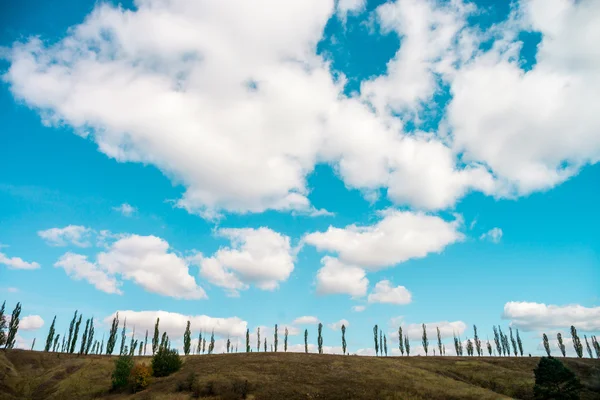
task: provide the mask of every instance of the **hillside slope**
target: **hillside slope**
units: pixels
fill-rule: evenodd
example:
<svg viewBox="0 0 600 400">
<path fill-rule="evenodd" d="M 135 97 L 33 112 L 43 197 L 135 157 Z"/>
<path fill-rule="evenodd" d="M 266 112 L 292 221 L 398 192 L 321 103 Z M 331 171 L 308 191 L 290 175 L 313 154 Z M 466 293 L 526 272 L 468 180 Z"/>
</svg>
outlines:
<svg viewBox="0 0 600 400">
<path fill-rule="evenodd" d="M 240 398 L 247 380 L 250 399 L 475 399 L 532 398 L 533 370 L 539 358 L 441 357 L 368 357 L 286 353 L 262 353 L 190 356 L 184 358 L 183 369 L 171 376 L 154 380 L 148 389 L 135 395 L 109 393 L 110 380 L 115 358 L 107 356 L 83 356 L 14 350 L 0 352 L 0 399 L 86 399 L 90 398 L 189 399 L 198 394 L 201 398 L 226 399 Z M 581 399 L 600 399 L 600 361 L 588 359 L 564 359 L 565 364 L 578 375 L 586 387 Z M 136 357 L 136 362 L 150 362 L 150 357 Z"/>
</svg>

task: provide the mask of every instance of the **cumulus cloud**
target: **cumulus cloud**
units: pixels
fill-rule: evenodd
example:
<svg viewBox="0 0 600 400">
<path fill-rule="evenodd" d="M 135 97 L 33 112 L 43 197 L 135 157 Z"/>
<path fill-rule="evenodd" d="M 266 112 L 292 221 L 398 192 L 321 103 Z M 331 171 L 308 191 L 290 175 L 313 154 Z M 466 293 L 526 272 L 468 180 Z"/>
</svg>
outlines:
<svg viewBox="0 0 600 400">
<path fill-rule="evenodd" d="M 458 241 L 462 240 L 463 236 L 458 230 L 463 221 L 459 218 L 449 222 L 439 217 L 418 212 L 389 210 L 381 212 L 382 219 L 374 225 L 366 226 L 350 225 L 344 228 L 329 227 L 325 232 L 310 233 L 303 238 L 304 242 L 314 246 L 319 250 L 337 253 L 340 260 L 350 265 L 355 265 L 371 271 L 399 264 L 413 258 L 421 258 L 430 253 L 439 253 L 447 246 Z"/>
<path fill-rule="evenodd" d="M 4 254 L 0 252 L 0 264 L 6 265 L 10 269 L 14 269 L 31 270 L 40 268 L 40 264 L 36 262 L 27 262 L 19 257 L 9 257 Z"/>
<path fill-rule="evenodd" d="M 117 207 L 113 207 L 113 210 L 120 212 L 123 215 L 127 217 L 132 216 L 136 211 L 137 213 L 137 208 L 134 207 L 127 203 L 124 203 Z"/>
<path fill-rule="evenodd" d="M 401 305 L 409 304 L 412 299 L 411 293 L 403 286 L 399 286 L 393 287 L 390 281 L 386 280 L 382 280 L 376 284 L 374 290 L 368 295 L 368 303 L 387 303 Z"/>
<path fill-rule="evenodd" d="M 319 319 L 317 317 L 313 316 L 303 316 L 296 318 L 293 322 L 294 325 L 312 325 L 317 324 L 319 323 Z"/>
<path fill-rule="evenodd" d="M 209 258 L 197 253 L 191 260 L 200 266 L 200 275 L 216 286 L 225 288 L 232 295 L 238 295 L 239 291 L 247 289 L 251 283 L 262 290 L 273 290 L 278 287 L 279 283 L 288 279 L 294 268 L 294 258 L 289 237 L 285 236 L 265 227 L 255 229 L 219 229 L 216 235 L 230 239 L 231 246 L 221 248 Z"/>
<path fill-rule="evenodd" d="M 44 320 L 38 315 L 27 315 L 29 316 L 25 316 L 20 320 L 19 325 L 19 329 L 21 330 L 28 331 L 40 329 L 44 324 Z"/>
<path fill-rule="evenodd" d="M 38 235 L 50 245 L 63 247 L 71 244 L 78 247 L 90 247 L 90 237 L 93 231 L 90 229 L 83 226 L 69 225 L 63 228 L 52 228 L 45 230 L 38 231 Z"/>
<path fill-rule="evenodd" d="M 361 12 L 365 10 L 366 6 L 366 0 L 337 0 L 336 9 L 337 14 L 342 21 L 346 21 L 348 14 L 356 14 Z"/>
<path fill-rule="evenodd" d="M 509 302 L 505 304 L 502 318 L 511 321 L 511 325 L 524 331 L 542 331 L 545 329 L 553 329 L 568 328 L 572 325 L 577 327 L 579 330 L 591 332 L 596 331 L 600 331 L 600 307 L 586 307 L 576 304 L 560 306 L 558 305 L 547 305 L 543 303 L 527 302 Z"/>
<path fill-rule="evenodd" d="M 342 319 L 338 321 L 327 325 L 329 326 L 328 327 L 336 331 L 341 329 L 341 328 L 343 324 L 346 328 L 351 325 L 350 324 L 346 319 Z"/>
<path fill-rule="evenodd" d="M 459 335 L 463 335 L 467 328 L 467 324 L 462 321 L 436 321 L 432 322 L 425 322 L 428 337 L 433 338 L 437 338 L 437 328 L 441 329 L 440 330 L 441 339 L 452 338 L 454 334 Z M 390 318 L 389 325 L 394 329 L 388 333 L 388 338 L 394 342 L 398 341 L 397 331 L 399 326 L 402 326 L 403 330 L 403 335 L 408 335 L 410 340 L 414 340 L 421 338 L 423 331 L 421 323 L 412 323 L 408 324 L 403 321 L 403 317 Z"/>
<path fill-rule="evenodd" d="M 137 332 L 142 332 L 146 330 L 153 332 L 157 317 L 160 319 L 159 328 L 161 332 L 167 332 L 170 338 L 177 339 L 182 337 L 189 319 L 192 331 L 198 332 L 211 333 L 214 329 L 215 335 L 222 337 L 235 337 L 239 338 L 245 336 L 247 326 L 247 322 L 237 317 L 218 318 L 205 315 L 186 315 L 172 312 L 162 311 L 144 311 L 118 310 L 120 322 L 127 318 L 127 325 L 131 327 L 135 326 Z M 106 326 L 110 325 L 117 312 L 105 317 L 103 321 Z"/>
<path fill-rule="evenodd" d="M 482 240 L 488 240 L 496 244 L 500 242 L 503 235 L 503 233 L 502 229 L 495 227 L 480 236 L 481 241 Z"/>
<path fill-rule="evenodd" d="M 93 285 L 99 290 L 111 294 L 123 294 L 119 288 L 120 284 L 117 280 L 114 275 L 109 274 L 98 265 L 89 261 L 86 256 L 68 252 L 61 256 L 59 260 L 53 266 L 63 268 L 68 276 L 75 280 L 84 280 Z"/>
<path fill-rule="evenodd" d="M 316 278 L 316 288 L 317 294 L 323 295 L 328 294 L 347 294 L 353 297 L 359 297 L 364 296 L 367 292 L 369 282 L 363 269 L 355 266 L 346 265 L 335 258 L 327 256 L 321 259 L 323 267 L 318 270 Z"/>
</svg>

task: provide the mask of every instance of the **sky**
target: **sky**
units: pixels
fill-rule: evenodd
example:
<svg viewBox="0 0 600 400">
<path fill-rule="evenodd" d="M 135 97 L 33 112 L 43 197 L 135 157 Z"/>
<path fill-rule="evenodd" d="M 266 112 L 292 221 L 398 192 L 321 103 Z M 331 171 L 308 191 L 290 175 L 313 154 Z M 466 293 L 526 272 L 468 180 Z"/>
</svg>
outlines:
<svg viewBox="0 0 600 400">
<path fill-rule="evenodd" d="M 558 331 L 568 338 L 571 324 L 588 337 L 600 333 L 600 211 L 600 115 L 597 111 L 600 62 L 600 3 L 593 0 L 468 1 L 464 0 L 258 0 L 206 0 L 66 1 L 3 1 L 0 19 L 0 300 L 6 300 L 8 313 L 20 300 L 23 311 L 17 346 L 28 348 L 35 337 L 40 348 L 55 315 L 57 333 L 64 334 L 75 310 L 95 320 L 97 338 L 106 333 L 116 311 L 139 336 L 159 318 L 175 345 L 180 347 L 186 321 L 190 320 L 193 334 L 215 331 L 219 351 L 228 337 L 243 347 L 246 329 L 260 328 L 271 344 L 274 325 L 290 330 L 290 350 L 303 351 L 303 330 L 309 329 L 310 351 L 316 350 L 317 323 L 323 323 L 325 352 L 341 353 L 341 324 L 346 324 L 349 353 L 373 355 L 372 327 L 377 323 L 388 337 L 392 355 L 398 354 L 398 326 L 410 336 L 413 354 L 421 354 L 421 324 L 426 324 L 432 348 L 439 326 L 448 355 L 453 353 L 452 334 L 472 339 L 474 323 L 485 342 L 495 325 L 519 330 L 526 354 L 542 355 L 541 336 L 545 331 L 553 341 Z"/>
</svg>

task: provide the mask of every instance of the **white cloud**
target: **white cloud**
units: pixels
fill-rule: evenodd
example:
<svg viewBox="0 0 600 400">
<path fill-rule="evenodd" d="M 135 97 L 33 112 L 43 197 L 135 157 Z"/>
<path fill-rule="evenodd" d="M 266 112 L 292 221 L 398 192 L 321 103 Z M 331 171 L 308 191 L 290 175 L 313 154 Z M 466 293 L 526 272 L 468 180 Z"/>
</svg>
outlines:
<svg viewBox="0 0 600 400">
<path fill-rule="evenodd" d="M 359 297 L 364 296 L 367 292 L 369 282 L 363 269 L 355 266 L 346 265 L 335 258 L 326 256 L 321 259 L 323 267 L 318 270 L 316 278 L 316 289 L 317 293 L 322 295 L 327 294 L 347 294 L 353 297 Z"/>
<path fill-rule="evenodd" d="M 122 294 L 122 292 L 119 288 L 120 284 L 114 276 L 109 274 L 98 265 L 88 261 L 86 256 L 68 252 L 61 256 L 54 266 L 63 268 L 68 276 L 75 280 L 84 280 L 95 286 L 97 289 L 110 294 Z"/>
<path fill-rule="evenodd" d="M 481 241 L 482 240 L 489 240 L 494 243 L 496 243 L 496 244 L 500 242 L 503 235 L 503 233 L 502 229 L 495 227 L 480 236 Z"/>
<path fill-rule="evenodd" d="M 113 210 L 120 212 L 123 215 L 127 217 L 132 216 L 133 214 L 137 212 L 137 208 L 136 208 L 132 206 L 127 203 L 124 203 L 117 207 L 113 207 Z"/>
<path fill-rule="evenodd" d="M 365 310 L 366 308 L 366 306 L 361 305 L 357 305 L 352 307 L 352 311 L 357 312 L 361 312 Z"/>
<path fill-rule="evenodd" d="M 38 315 L 27 315 L 29 316 L 25 316 L 20 320 L 19 325 L 19 329 L 21 330 L 28 331 L 40 329 L 44 324 L 44 320 Z"/>
<path fill-rule="evenodd" d="M 463 335 L 467 328 L 467 325 L 462 321 L 454 321 L 452 322 L 446 321 L 425 322 L 428 337 L 431 343 L 437 340 L 437 328 L 441 329 L 440 330 L 441 339 L 452 338 L 454 334 L 459 335 Z M 420 339 L 423 333 L 422 324 L 418 323 L 414 323 L 408 324 L 404 323 L 402 317 L 397 317 L 390 319 L 389 324 L 394 330 L 388 333 L 388 339 L 397 342 L 398 340 L 398 327 L 401 326 L 403 330 L 403 336 L 408 335 L 409 339 L 412 340 Z"/>
<path fill-rule="evenodd" d="M 336 10 L 337 14 L 342 21 L 346 21 L 348 14 L 356 14 L 361 12 L 365 10 L 366 6 L 366 0 L 336 0 Z"/>
<path fill-rule="evenodd" d="M 0 252 L 0 264 L 5 264 L 8 268 L 13 269 L 31 270 L 40 268 L 40 264 L 36 262 L 27 262 L 22 259 L 18 257 L 14 257 L 10 258 L 3 253 Z"/>
<path fill-rule="evenodd" d="M 511 321 L 511 325 L 524 331 L 541 331 L 545 329 L 562 328 L 570 328 L 571 324 L 581 331 L 600 331 L 600 307 L 586 307 L 575 304 L 562 306 L 531 302 L 509 302 L 505 304 L 502 318 L 507 319 Z"/>
<path fill-rule="evenodd" d="M 369 294 L 368 299 L 368 303 L 387 303 L 401 305 L 409 304 L 412 299 L 411 293 L 403 286 L 399 286 L 393 287 L 390 281 L 386 280 L 382 280 L 375 285 L 374 291 Z"/>
<path fill-rule="evenodd" d="M 62 247 L 71 244 L 80 247 L 86 247 L 90 246 L 90 235 L 92 234 L 92 230 L 83 226 L 70 225 L 63 228 L 54 228 L 38 231 L 38 235 L 47 242 L 50 246 L 58 246 Z"/>
<path fill-rule="evenodd" d="M 197 338 L 198 332 L 203 332 L 209 334 L 214 330 L 215 334 L 221 337 L 245 337 L 247 322 L 237 317 L 221 318 L 217 318 L 204 315 L 186 315 L 177 313 L 162 311 L 144 311 L 118 310 L 121 328 L 125 319 L 127 320 L 127 325 L 131 330 L 135 326 L 137 332 L 141 334 L 146 330 L 153 332 L 157 317 L 160 318 L 159 327 L 161 334 L 166 331 L 171 339 L 181 338 L 183 336 L 188 319 L 190 322 L 190 327 L 193 333 L 192 336 Z M 110 326 L 116 312 L 103 319 L 105 325 Z"/>
<path fill-rule="evenodd" d="M 217 231 L 217 235 L 229 239 L 232 247 L 223 247 L 210 257 L 204 257 L 199 253 L 191 259 L 200 266 L 200 275 L 213 284 L 227 289 L 231 295 L 237 295 L 240 290 L 245 290 L 252 284 L 263 290 L 273 290 L 277 288 L 280 282 L 287 280 L 294 268 L 294 259 L 289 237 L 282 235 L 267 228 L 263 227 L 256 229 L 221 229 Z"/>
<path fill-rule="evenodd" d="M 328 327 L 335 331 L 340 330 L 343 324 L 346 328 L 350 326 L 350 322 L 345 319 L 342 319 L 338 321 L 330 324 L 328 324 Z"/>
<path fill-rule="evenodd" d="M 319 323 L 319 319 L 317 317 L 311 316 L 303 316 L 296 318 L 293 322 L 294 325 L 312 325 L 317 324 Z"/>
<path fill-rule="evenodd" d="M 425 214 L 405 211 L 387 210 L 381 213 L 383 217 L 379 222 L 370 226 L 362 226 L 350 225 L 344 228 L 329 227 L 327 231 L 311 233 L 303 237 L 305 242 L 314 246 L 319 250 L 337 253 L 341 261 L 348 264 L 362 267 L 369 270 L 375 270 L 399 264 L 413 258 L 421 258 L 430 253 L 439 253 L 448 245 L 462 240 L 463 236 L 457 229 L 462 225 L 462 220 L 458 218 L 450 222 L 446 221 L 439 217 Z"/>
</svg>

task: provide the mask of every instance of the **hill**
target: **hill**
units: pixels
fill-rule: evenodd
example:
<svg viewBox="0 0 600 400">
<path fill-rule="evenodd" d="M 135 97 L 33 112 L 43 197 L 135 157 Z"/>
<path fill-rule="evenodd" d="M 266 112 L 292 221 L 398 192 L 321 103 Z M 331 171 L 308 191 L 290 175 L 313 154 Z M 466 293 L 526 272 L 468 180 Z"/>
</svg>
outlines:
<svg viewBox="0 0 600 400">
<path fill-rule="evenodd" d="M 148 389 L 135 395 L 110 393 L 110 380 L 115 358 L 108 356 L 84 356 L 16 350 L 0 351 L 0 399 L 84 399 L 95 398 L 118 399 L 125 398 L 148 399 L 188 399 L 193 398 L 234 399 L 242 398 L 242 393 L 247 389 L 249 399 L 469 399 L 503 399 L 508 398 L 531 399 L 534 379 L 533 370 L 539 359 L 535 357 L 513 358 L 481 357 L 371 357 L 286 353 L 263 353 L 187 356 L 180 372 L 165 378 L 154 379 Z M 583 400 L 600 399 L 600 362 L 596 360 L 566 358 L 564 363 L 576 373 L 584 385 Z M 136 362 L 150 362 L 150 357 L 136 357 Z"/>
</svg>

